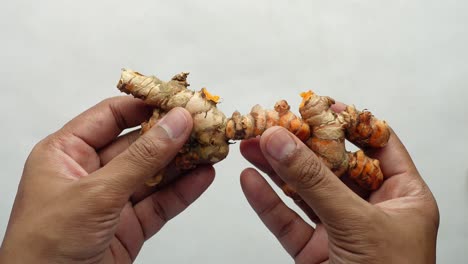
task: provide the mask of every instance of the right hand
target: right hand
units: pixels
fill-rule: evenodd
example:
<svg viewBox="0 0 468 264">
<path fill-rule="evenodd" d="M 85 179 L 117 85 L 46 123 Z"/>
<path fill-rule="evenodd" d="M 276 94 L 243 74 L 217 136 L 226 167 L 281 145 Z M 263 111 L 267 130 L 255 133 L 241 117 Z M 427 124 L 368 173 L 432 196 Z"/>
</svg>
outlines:
<svg viewBox="0 0 468 264">
<path fill-rule="evenodd" d="M 263 222 L 276 237 L 285 249 L 294 259 L 296 263 L 435 263 L 437 229 L 439 225 L 439 214 L 436 202 L 428 187 L 422 179 L 405 148 L 393 131 L 387 146 L 366 154 L 380 160 L 382 170 L 386 179 L 381 188 L 370 194 L 367 201 L 352 191 L 324 165 L 310 149 L 285 129 L 276 127 L 266 131 L 260 139 L 254 139 L 242 142 L 241 151 L 245 158 L 272 177 L 277 184 L 285 183 L 295 188 L 305 203 L 299 205 L 312 219 L 316 224 L 315 228 L 308 224 L 295 212 L 284 204 L 278 196 L 255 169 L 247 169 L 241 173 L 241 185 L 248 200 Z"/>
</svg>

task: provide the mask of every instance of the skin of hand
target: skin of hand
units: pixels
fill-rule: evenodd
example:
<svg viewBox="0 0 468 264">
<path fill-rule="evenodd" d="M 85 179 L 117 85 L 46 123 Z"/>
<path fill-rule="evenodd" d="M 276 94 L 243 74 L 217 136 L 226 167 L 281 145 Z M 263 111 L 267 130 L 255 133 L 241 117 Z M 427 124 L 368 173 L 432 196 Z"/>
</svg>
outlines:
<svg viewBox="0 0 468 264">
<path fill-rule="evenodd" d="M 169 185 L 157 191 L 143 187 L 145 180 L 154 175 L 170 162 L 187 139 L 192 128 L 192 120 L 190 114 L 182 108 L 173 109 L 168 115 L 149 131 L 140 137 L 138 131 L 119 136 L 124 129 L 134 127 L 150 116 L 151 112 L 140 100 L 123 96 L 105 100 L 75 118 L 58 131 L 44 139 L 36 145 L 27 159 L 0 253 L 0 263 L 130 263 L 134 261 L 145 240 L 157 233 L 167 221 L 181 212 L 204 192 L 214 179 L 214 169 L 210 166 L 201 167 Z"/>
<path fill-rule="evenodd" d="M 379 159 L 385 180 L 381 188 L 371 193 L 365 193 L 347 180 L 342 181 L 326 168 L 309 148 L 285 129 L 276 126 L 268 130 L 259 138 L 244 141 L 241 145 L 241 152 L 246 159 L 271 177 L 274 182 L 279 185 L 286 183 L 296 189 L 303 201 L 297 204 L 310 217 L 315 227 L 309 224 L 283 202 L 266 181 L 255 169 L 245 169 L 241 175 L 241 185 L 248 201 L 263 222 L 297 263 L 435 263 L 436 241 L 439 222 L 439 214 L 436 202 L 430 190 L 421 177 L 404 146 L 393 131 L 387 146 L 381 149 L 365 151 L 369 156 Z"/>
</svg>

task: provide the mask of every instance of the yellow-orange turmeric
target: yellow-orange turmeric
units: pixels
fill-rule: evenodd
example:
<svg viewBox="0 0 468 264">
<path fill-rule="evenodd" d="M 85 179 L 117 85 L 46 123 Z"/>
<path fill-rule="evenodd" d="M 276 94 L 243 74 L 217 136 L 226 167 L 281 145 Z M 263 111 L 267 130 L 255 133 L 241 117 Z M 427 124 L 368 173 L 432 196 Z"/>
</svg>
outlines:
<svg viewBox="0 0 468 264">
<path fill-rule="evenodd" d="M 383 181 L 383 175 L 380 169 L 379 161 L 369 157 L 361 150 L 354 153 L 347 152 L 345 148 L 345 138 L 362 149 L 370 148 L 379 148 L 385 146 L 389 138 L 390 132 L 386 123 L 376 118 L 368 111 L 359 112 L 354 106 L 349 106 L 339 114 L 335 112 L 329 107 L 335 103 L 332 98 L 325 96 L 320 96 L 311 91 L 301 93 L 302 99 L 299 110 L 301 118 L 290 111 L 290 107 L 285 100 L 278 101 L 273 110 L 267 110 L 258 105 L 254 106 L 249 114 L 243 115 L 236 111 L 229 119 L 216 107 L 220 97 L 213 95 L 204 88 L 197 92 L 189 90 L 187 80 L 188 73 L 184 72 L 176 75 L 168 82 L 164 82 L 154 76 L 145 76 L 137 72 L 123 69 L 118 87 L 121 91 L 141 99 L 147 104 L 154 107 L 153 116 L 146 122 L 142 124 L 142 134 L 158 122 L 160 118 L 171 109 L 175 107 L 183 107 L 192 114 L 194 125 L 191 136 L 175 159 L 175 166 L 182 171 L 194 168 L 200 164 L 213 164 L 222 160 L 227 156 L 229 149 L 229 141 L 247 139 L 260 135 L 267 129 L 273 126 L 283 126 L 308 145 L 329 168 L 339 177 L 347 175 L 361 186 L 369 190 L 374 190 L 380 187 Z M 163 171 L 148 182 L 149 185 L 157 185 L 165 176 Z M 285 185 L 283 189 L 290 197 L 296 197 L 295 191 Z"/>
</svg>

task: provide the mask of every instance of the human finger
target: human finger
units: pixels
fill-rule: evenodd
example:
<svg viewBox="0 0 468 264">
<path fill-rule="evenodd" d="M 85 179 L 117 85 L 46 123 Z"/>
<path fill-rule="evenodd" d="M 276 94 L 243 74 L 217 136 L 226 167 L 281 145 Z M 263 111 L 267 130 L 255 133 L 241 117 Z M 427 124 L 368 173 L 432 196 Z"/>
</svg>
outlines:
<svg viewBox="0 0 468 264">
<path fill-rule="evenodd" d="M 384 147 L 378 148 L 369 148 L 362 150 L 370 157 L 379 160 L 379 166 L 385 179 L 387 179 L 381 187 L 379 192 L 372 193 L 358 185 L 355 181 L 350 179 L 347 174 L 341 178 L 347 185 L 362 197 L 364 197 L 373 203 L 387 199 L 391 197 L 397 197 L 405 193 L 408 188 L 401 188 L 398 186 L 408 185 L 408 176 L 414 180 L 421 182 L 418 178 L 419 176 L 408 152 L 394 131 L 389 127 L 390 134 L 388 142 Z M 346 109 L 347 105 L 341 102 L 337 102 L 331 106 L 331 109 L 338 113 Z M 403 180 L 394 176 L 403 176 Z"/>
<path fill-rule="evenodd" d="M 105 166 L 96 172 L 95 179 L 111 190 L 121 194 L 125 194 L 129 196 L 131 194 L 149 178 L 165 168 L 175 156 L 186 141 L 189 136 L 192 129 L 192 121 L 191 116 L 184 108 L 174 108 L 159 122 L 148 131 L 140 137 L 129 147 L 123 152 L 112 160 Z"/>
<path fill-rule="evenodd" d="M 386 146 L 380 149 L 372 149 L 367 151 L 367 154 L 371 157 L 379 160 L 381 169 L 386 179 L 380 189 L 371 194 L 369 201 L 373 204 L 400 197 L 424 194 L 431 194 L 427 186 L 417 170 L 409 154 L 403 144 L 393 130 L 391 130 L 389 142 Z"/>
<path fill-rule="evenodd" d="M 132 195 L 130 199 L 133 204 L 136 204 L 150 195 L 164 187 L 180 177 L 183 174 L 187 171 L 182 171 L 176 166 L 174 159 L 164 168 L 165 176 L 160 183 L 156 186 L 149 186 L 145 184 L 141 185 L 137 189 Z M 141 136 L 139 130 L 120 136 L 114 142 L 107 146 L 99 152 L 100 159 L 102 165 L 106 165 L 112 159 L 117 156 L 124 151 L 131 145 Z"/>
<path fill-rule="evenodd" d="M 103 148 L 98 152 L 102 166 L 104 166 L 108 163 L 114 158 L 123 152 L 137 140 L 140 136 L 140 130 L 136 130 L 120 136 L 107 146 Z"/>
<path fill-rule="evenodd" d="M 349 216 L 362 213 L 369 205 L 352 191 L 332 173 L 306 145 L 285 129 L 280 127 L 274 127 L 267 130 L 263 135 L 260 142 L 260 146 L 265 157 L 278 175 L 299 194 L 302 198 L 314 211 L 323 222 L 328 220 L 333 221 L 337 219 L 342 219 L 346 214 Z M 335 202 L 330 203 L 331 199 Z"/>
<path fill-rule="evenodd" d="M 335 102 L 334 104 L 329 107 L 334 111 L 334 112 L 339 113 L 345 110 L 346 108 L 346 104 L 345 104 L 341 102 Z"/>
<path fill-rule="evenodd" d="M 392 176 L 404 173 L 410 170 L 414 170 L 415 166 L 409 154 L 404 145 L 398 137 L 393 129 L 389 126 L 390 132 L 390 136 L 387 145 L 381 148 L 371 148 L 364 150 L 367 155 L 372 158 L 376 159 L 380 161 L 380 167 L 384 176 L 384 177 L 388 178 Z M 342 112 L 346 109 L 347 105 L 341 102 L 335 102 L 330 108 L 334 111 L 338 113 Z"/>
<path fill-rule="evenodd" d="M 173 159 L 164 169 L 164 176 L 160 182 L 156 185 L 152 186 L 145 184 L 138 187 L 135 192 L 131 195 L 130 200 L 133 204 L 136 204 L 155 192 L 159 191 L 163 189 L 167 186 L 178 180 L 179 178 L 184 177 L 189 173 L 197 173 L 198 170 L 205 170 L 204 166 L 205 167 L 212 167 L 212 165 L 204 164 L 205 165 L 200 165 L 193 169 L 189 170 L 181 170 L 176 163 Z"/>
<path fill-rule="evenodd" d="M 212 166 L 205 166 L 197 170 L 192 171 L 172 184 L 146 198 L 134 206 L 134 209 L 142 228 L 146 240 L 159 231 L 168 221 L 184 210 L 192 203 L 207 189 L 214 179 L 215 173 Z"/>
<path fill-rule="evenodd" d="M 241 185 L 244 193 L 249 203 L 262 221 L 278 240 L 288 253 L 294 257 L 298 255 L 312 237 L 314 229 L 308 224 L 295 212 L 285 205 L 274 191 L 257 171 L 253 169 L 245 169 L 241 175 Z"/>
<path fill-rule="evenodd" d="M 242 142 L 240 147 L 241 153 L 246 159 L 256 167 L 266 173 L 273 181 L 277 186 L 282 187 L 286 184 L 276 173 L 270 165 L 265 157 L 262 152 L 260 146 L 260 138 L 254 138 L 256 139 L 245 140 Z M 369 191 L 365 190 L 347 176 L 346 175 L 341 177 L 341 179 L 345 185 L 362 198 L 367 199 L 369 195 Z M 315 213 L 304 201 L 299 200 L 295 202 L 310 218 L 313 222 L 318 223 L 319 219 Z"/>
<path fill-rule="evenodd" d="M 270 165 L 267 160 L 264 156 L 260 148 L 260 138 L 253 138 L 255 139 L 243 140 L 240 145 L 240 151 L 243 157 L 247 159 L 250 163 L 260 170 L 268 175 L 278 187 L 282 187 L 284 185 L 284 181 L 279 177 Z"/>
<path fill-rule="evenodd" d="M 373 158 L 380 160 L 380 166 L 385 178 L 389 178 L 393 176 L 402 174 L 408 172 L 412 172 L 416 170 L 416 168 L 408 152 L 403 144 L 394 131 L 390 128 L 390 137 L 388 142 L 386 146 L 378 149 L 372 149 L 366 150 L 366 154 Z M 410 173 L 407 175 L 417 175 L 417 173 Z"/>
<path fill-rule="evenodd" d="M 253 165 L 260 170 L 268 175 L 271 180 L 280 188 L 284 188 L 285 183 L 276 173 L 270 165 L 264 156 L 261 150 L 260 145 L 260 138 L 253 138 L 255 139 L 244 140 L 241 142 L 240 147 L 241 154 Z M 315 223 L 319 222 L 318 218 L 311 208 L 302 200 L 299 199 L 294 201 L 303 212 Z"/>
<path fill-rule="evenodd" d="M 81 114 L 66 124 L 57 132 L 68 134 L 79 138 L 95 149 L 98 149 L 106 145 L 117 137 L 124 129 L 136 126 L 149 117 L 151 113 L 150 109 L 140 100 L 127 96 L 120 96 L 104 100 Z"/>
</svg>

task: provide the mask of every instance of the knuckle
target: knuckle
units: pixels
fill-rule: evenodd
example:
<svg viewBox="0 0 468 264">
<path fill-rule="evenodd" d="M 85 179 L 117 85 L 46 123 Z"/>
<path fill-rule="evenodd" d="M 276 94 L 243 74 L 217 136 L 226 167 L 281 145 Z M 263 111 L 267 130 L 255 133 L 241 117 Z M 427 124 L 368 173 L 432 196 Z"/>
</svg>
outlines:
<svg viewBox="0 0 468 264">
<path fill-rule="evenodd" d="M 132 132 L 128 134 L 127 134 L 126 138 L 125 136 L 127 142 L 125 143 L 127 143 L 129 147 L 130 146 L 135 143 L 140 136 L 140 132 L 138 131 L 134 131 L 136 132 Z"/>
<path fill-rule="evenodd" d="M 280 239 L 286 238 L 288 235 L 292 234 L 296 226 L 296 224 L 300 219 L 299 214 L 298 216 L 295 212 L 292 217 L 288 220 L 284 222 L 283 222 L 276 235 L 277 238 Z"/>
<path fill-rule="evenodd" d="M 163 158 L 163 144 L 159 144 L 147 137 L 142 136 L 128 149 L 130 157 L 139 163 L 152 164 Z"/>
<path fill-rule="evenodd" d="M 33 157 L 42 155 L 42 153 L 47 152 L 50 148 L 50 143 L 46 141 L 43 139 L 35 145 L 33 147 L 28 157 L 28 160 L 32 158 Z"/>
<path fill-rule="evenodd" d="M 41 140 L 36 144 L 34 146 L 31 151 L 30 156 L 34 157 L 37 156 L 42 156 L 47 153 L 49 153 L 53 151 L 58 149 L 62 149 L 65 144 L 65 137 L 61 135 L 60 130 L 59 132 L 52 134 L 49 135 Z"/>
<path fill-rule="evenodd" d="M 273 201 L 265 207 L 257 212 L 258 215 L 262 218 L 264 218 L 268 216 L 268 215 L 272 215 L 281 205 L 282 203 L 280 199 L 278 198 Z"/>
<path fill-rule="evenodd" d="M 173 192 L 176 198 L 183 207 L 186 208 L 190 205 L 190 202 L 182 192 L 177 188 L 173 187 Z"/>
<path fill-rule="evenodd" d="M 112 96 L 114 97 L 109 97 L 101 100 L 99 103 L 100 104 L 104 104 L 104 105 L 113 103 L 119 100 L 119 96 Z"/>
<path fill-rule="evenodd" d="M 300 162 L 300 168 L 298 172 L 296 180 L 298 187 L 304 189 L 308 189 L 317 188 L 317 186 L 322 186 L 326 181 L 326 177 L 324 168 L 322 162 L 312 155 L 310 155 L 302 161 L 304 162 Z"/>
<path fill-rule="evenodd" d="M 152 199 L 152 208 L 154 213 L 160 220 L 162 225 L 163 225 L 169 221 L 168 215 L 164 206 L 159 200 L 156 196 L 153 195 L 151 199 Z"/>
<path fill-rule="evenodd" d="M 78 188 L 82 194 L 83 202 L 84 204 L 88 204 L 90 208 L 102 210 L 110 210 L 118 207 L 125 202 L 121 194 L 121 189 L 118 184 L 113 184 L 115 183 L 108 178 L 95 177 L 97 178 L 89 178 L 78 181 Z"/>
<path fill-rule="evenodd" d="M 129 127 L 130 127 L 127 121 L 122 113 L 122 111 L 119 107 L 119 104 L 116 104 L 115 101 L 108 101 L 107 104 L 112 115 L 116 123 L 117 127 L 121 130 L 123 130 Z"/>
<path fill-rule="evenodd" d="M 63 144 L 63 140 L 61 136 L 59 135 L 51 134 L 41 140 L 34 146 L 33 150 L 37 151 L 41 151 L 54 148 L 58 148 Z"/>
</svg>

